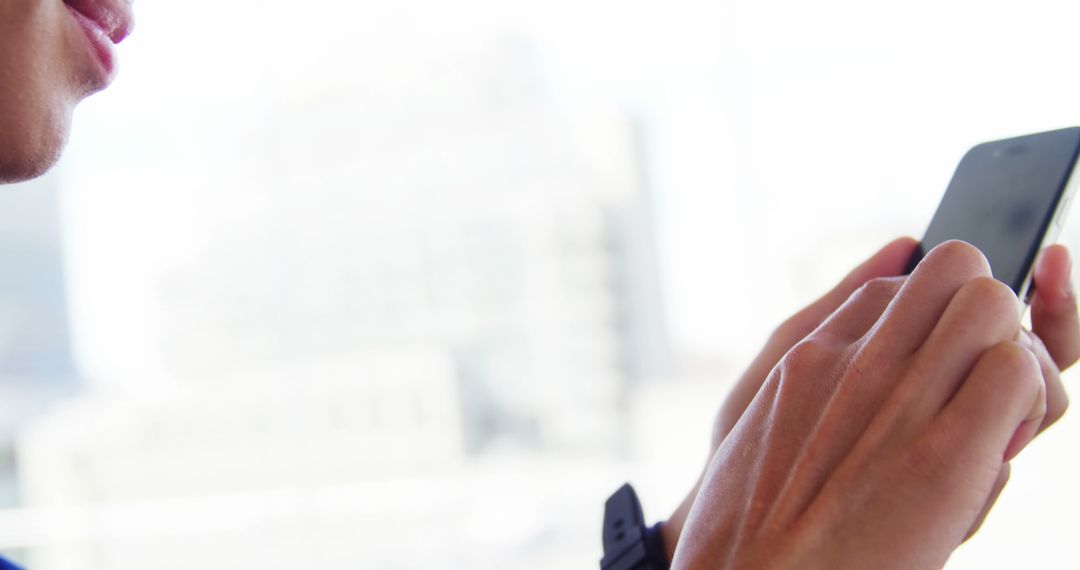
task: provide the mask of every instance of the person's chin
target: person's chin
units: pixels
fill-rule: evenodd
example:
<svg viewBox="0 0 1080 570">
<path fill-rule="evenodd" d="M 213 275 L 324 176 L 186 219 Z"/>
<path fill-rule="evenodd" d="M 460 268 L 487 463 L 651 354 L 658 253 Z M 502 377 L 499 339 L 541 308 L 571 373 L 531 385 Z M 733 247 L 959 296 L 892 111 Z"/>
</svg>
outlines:
<svg viewBox="0 0 1080 570">
<path fill-rule="evenodd" d="M 56 164 L 67 141 L 70 128 L 71 111 L 56 113 L 52 120 L 42 122 L 37 129 L 27 132 L 0 133 L 0 169 L 0 184 L 23 182 L 43 175 Z"/>
</svg>

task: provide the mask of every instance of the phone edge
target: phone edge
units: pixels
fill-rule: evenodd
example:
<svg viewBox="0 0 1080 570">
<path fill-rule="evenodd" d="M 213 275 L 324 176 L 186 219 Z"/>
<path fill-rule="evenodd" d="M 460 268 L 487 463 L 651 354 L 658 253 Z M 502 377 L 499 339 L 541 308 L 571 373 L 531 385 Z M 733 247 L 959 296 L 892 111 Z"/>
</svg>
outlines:
<svg viewBox="0 0 1080 570">
<path fill-rule="evenodd" d="M 1035 258 L 1030 266 L 1018 292 L 1018 297 L 1026 308 L 1030 303 L 1034 291 L 1033 280 L 1037 256 L 1047 247 L 1057 241 L 1063 228 L 1065 219 L 1080 186 L 1080 143 L 1078 143 L 1074 155 L 1071 171 L 1063 192 L 1059 197 L 1055 208 L 1041 242 L 1035 252 Z"/>
</svg>

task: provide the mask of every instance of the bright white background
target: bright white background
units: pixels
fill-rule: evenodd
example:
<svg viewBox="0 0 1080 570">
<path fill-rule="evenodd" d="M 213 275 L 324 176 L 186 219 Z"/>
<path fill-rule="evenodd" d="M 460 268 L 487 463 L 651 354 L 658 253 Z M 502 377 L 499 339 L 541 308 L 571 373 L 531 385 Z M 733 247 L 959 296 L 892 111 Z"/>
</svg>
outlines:
<svg viewBox="0 0 1080 570">
<path fill-rule="evenodd" d="M 122 74 L 114 89 L 83 104 L 62 175 L 79 358 L 88 377 L 108 390 L 170 376 L 160 336 L 157 280 L 213 247 L 220 225 L 240 221 L 262 191 L 261 125 L 274 124 L 273 137 L 311 136 L 333 150 L 327 162 L 350 163 L 404 132 L 419 139 L 472 128 L 459 96 L 475 81 L 526 82 L 541 117 L 573 123 L 591 117 L 626 117 L 644 128 L 644 179 L 653 190 L 663 302 L 678 367 L 653 401 L 642 395 L 630 455 L 597 460 L 589 483 L 567 479 L 543 488 L 547 496 L 582 496 L 581 485 L 599 493 L 621 480 L 636 478 L 651 516 L 673 508 L 698 470 L 710 415 L 725 387 L 780 320 L 837 281 L 849 267 L 894 236 L 921 234 L 960 155 L 977 142 L 1080 124 L 1079 7 L 1072 2 L 766 2 L 465 1 L 309 2 L 192 0 L 184 2 L 137 2 L 138 32 L 121 50 Z M 949 568 L 1077 567 L 1080 556 L 1074 537 L 1080 504 L 1080 425 L 1069 415 L 1014 463 L 1013 481 L 981 534 L 955 556 Z M 598 546 L 599 494 L 595 505 L 569 517 L 589 540 L 549 543 L 568 550 L 546 567 L 593 567 Z M 328 98 L 336 104 L 326 135 L 287 114 Z M 496 550 L 530 535 L 535 515 L 519 534 L 496 525 L 478 525 L 495 533 L 472 548 Z M 311 197 L 311 211 L 319 210 L 319 189 L 298 184 L 290 190 Z M 508 476 L 496 486 L 509 494 L 529 493 Z M 1080 249 L 1080 230 L 1070 229 L 1062 241 Z M 495 469 L 502 474 L 531 471 L 509 462 Z M 543 451 L 526 451 L 520 461 L 546 461 Z M 500 518 L 516 515 L 488 505 Z M 461 200 L 481 199 L 461 188 Z M 504 459 L 465 459 L 469 465 Z M 308 223 L 297 210 L 296 226 Z"/>
</svg>

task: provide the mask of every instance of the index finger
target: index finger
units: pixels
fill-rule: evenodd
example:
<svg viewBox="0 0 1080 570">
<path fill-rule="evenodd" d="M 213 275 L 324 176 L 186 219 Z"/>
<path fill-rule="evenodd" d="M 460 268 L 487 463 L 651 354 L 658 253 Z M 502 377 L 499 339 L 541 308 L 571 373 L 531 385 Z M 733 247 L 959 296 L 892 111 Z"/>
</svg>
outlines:
<svg viewBox="0 0 1080 570">
<path fill-rule="evenodd" d="M 924 258 L 904 284 L 878 322 L 876 332 L 889 340 L 884 343 L 878 343 L 880 350 L 894 356 L 906 357 L 918 350 L 929 336 L 957 292 L 968 282 L 981 277 L 992 277 L 990 266 L 984 255 L 975 247 L 965 242 L 954 240 L 938 245 Z"/>
</svg>

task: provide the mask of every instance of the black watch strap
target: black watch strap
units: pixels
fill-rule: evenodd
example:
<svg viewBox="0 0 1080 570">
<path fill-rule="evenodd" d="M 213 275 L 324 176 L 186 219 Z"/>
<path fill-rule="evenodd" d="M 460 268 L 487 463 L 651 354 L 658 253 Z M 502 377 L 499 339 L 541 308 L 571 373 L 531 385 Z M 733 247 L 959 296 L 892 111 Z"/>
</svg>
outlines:
<svg viewBox="0 0 1080 570">
<path fill-rule="evenodd" d="M 669 566 L 659 533 L 660 524 L 650 528 L 646 528 L 642 507 L 634 490 L 629 484 L 625 484 L 606 501 L 603 528 L 603 541 L 604 553 L 601 565 L 601 570 L 668 570 Z"/>
</svg>

